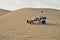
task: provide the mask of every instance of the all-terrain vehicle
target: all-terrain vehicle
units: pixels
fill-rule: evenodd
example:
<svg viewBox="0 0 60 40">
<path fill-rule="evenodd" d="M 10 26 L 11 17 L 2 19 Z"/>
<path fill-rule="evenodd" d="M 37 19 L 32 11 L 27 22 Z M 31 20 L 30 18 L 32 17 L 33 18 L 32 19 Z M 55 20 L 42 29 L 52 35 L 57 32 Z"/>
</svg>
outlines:
<svg viewBox="0 0 60 40">
<path fill-rule="evenodd" d="M 27 19 L 27 23 L 31 24 L 38 23 L 46 24 L 46 17 L 45 17 L 41 16 L 43 17 L 38 17 L 28 20 Z"/>
</svg>

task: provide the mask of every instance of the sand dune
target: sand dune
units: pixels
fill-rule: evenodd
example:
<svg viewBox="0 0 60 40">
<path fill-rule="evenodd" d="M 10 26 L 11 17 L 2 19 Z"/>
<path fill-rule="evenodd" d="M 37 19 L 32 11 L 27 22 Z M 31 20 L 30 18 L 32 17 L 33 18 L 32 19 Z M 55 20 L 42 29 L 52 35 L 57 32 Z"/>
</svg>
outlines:
<svg viewBox="0 0 60 40">
<path fill-rule="evenodd" d="M 7 14 L 9 12 L 11 11 L 9 11 L 4 9 L 0 9 L 0 16 Z"/>
<path fill-rule="evenodd" d="M 52 9 L 47 9 L 41 8 L 43 9 L 31 8 L 22 8 L 24 9 L 20 9 L 13 12 L 11 12 L 5 15 L 0 17 L 0 40 L 60 40 L 60 10 Z M 47 18 L 46 22 L 47 20 L 47 24 L 43 25 L 44 24 L 35 24 L 31 25 L 26 22 L 26 20 L 34 17 L 38 17 L 36 16 L 46 16 Z M 42 10 L 43 12 L 44 13 L 41 12 Z"/>
</svg>

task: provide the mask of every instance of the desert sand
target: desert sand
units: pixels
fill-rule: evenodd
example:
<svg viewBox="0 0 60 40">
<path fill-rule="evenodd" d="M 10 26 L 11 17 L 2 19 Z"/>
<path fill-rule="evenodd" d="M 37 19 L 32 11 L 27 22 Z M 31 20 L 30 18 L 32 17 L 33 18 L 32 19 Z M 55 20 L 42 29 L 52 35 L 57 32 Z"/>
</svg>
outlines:
<svg viewBox="0 0 60 40">
<path fill-rule="evenodd" d="M 60 10 L 53 9 L 45 8 L 24 8 L 17 10 L 13 12 L 9 12 L 9 13 L 5 15 L 0 17 L 0 40 L 60 40 Z M 35 24 L 31 25 L 26 22 L 27 19 L 29 19 L 37 17 L 38 15 L 38 17 L 41 16 L 46 16 L 47 17 L 47 21 L 46 19 L 47 23 L 43 25 L 44 24 Z M 43 13 L 40 12 L 43 11 Z"/>
<path fill-rule="evenodd" d="M 9 10 L 1 9 L 0 7 L 0 16 L 4 15 L 10 12 Z"/>
</svg>

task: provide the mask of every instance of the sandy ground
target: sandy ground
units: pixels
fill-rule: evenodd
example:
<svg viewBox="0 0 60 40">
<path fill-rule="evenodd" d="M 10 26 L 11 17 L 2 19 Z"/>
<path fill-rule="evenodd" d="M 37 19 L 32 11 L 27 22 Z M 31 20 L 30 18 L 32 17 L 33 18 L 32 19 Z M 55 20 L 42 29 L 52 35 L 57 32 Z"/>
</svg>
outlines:
<svg viewBox="0 0 60 40">
<path fill-rule="evenodd" d="M 14 12 L 11 12 L 5 15 L 0 17 L 0 40 L 60 40 L 60 11 L 59 10 L 49 9 L 32 9 L 29 8 L 25 9 L 21 9 Z M 31 25 L 26 22 L 27 19 L 30 19 L 38 16 L 46 16 L 47 17 L 47 21 L 46 19 L 47 23 L 45 25 L 41 24 L 35 24 Z M 40 12 L 43 11 L 43 13 Z"/>
</svg>

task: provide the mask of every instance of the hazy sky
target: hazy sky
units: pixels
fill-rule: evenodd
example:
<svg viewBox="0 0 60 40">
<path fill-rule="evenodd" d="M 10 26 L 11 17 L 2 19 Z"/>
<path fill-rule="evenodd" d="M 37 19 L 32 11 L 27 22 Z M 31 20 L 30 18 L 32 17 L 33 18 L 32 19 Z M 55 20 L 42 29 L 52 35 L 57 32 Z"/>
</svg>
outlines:
<svg viewBox="0 0 60 40">
<path fill-rule="evenodd" d="M 60 9 L 60 0 L 0 0 L 0 8 L 1 8 L 9 10 L 16 10 L 22 8 L 28 7 L 37 8 L 51 8 Z"/>
</svg>

